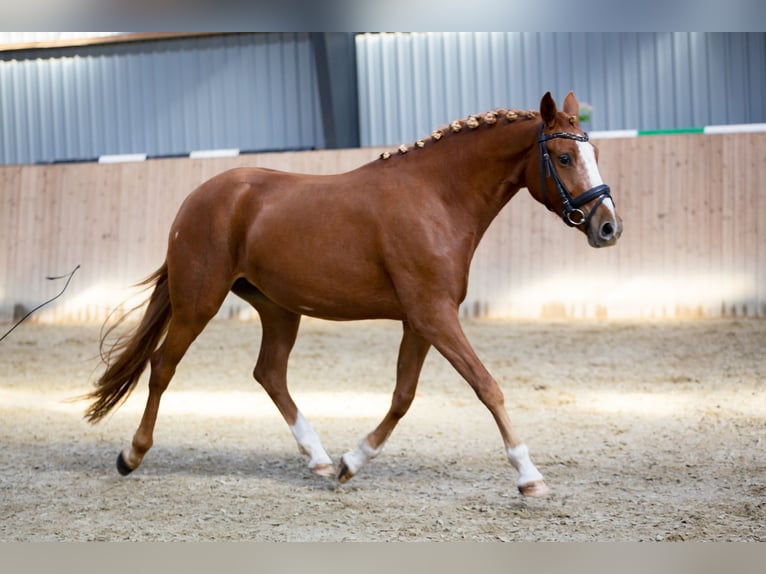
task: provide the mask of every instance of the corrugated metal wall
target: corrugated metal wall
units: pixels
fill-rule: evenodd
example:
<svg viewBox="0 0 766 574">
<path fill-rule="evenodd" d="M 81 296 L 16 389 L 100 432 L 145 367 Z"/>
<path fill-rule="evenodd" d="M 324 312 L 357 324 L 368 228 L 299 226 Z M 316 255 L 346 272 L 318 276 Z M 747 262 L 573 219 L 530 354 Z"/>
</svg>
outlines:
<svg viewBox="0 0 766 574">
<path fill-rule="evenodd" d="M 550 89 L 559 100 L 570 89 L 595 108 L 588 130 L 661 129 L 766 121 L 766 33 L 493 33 L 471 32 L 464 33 L 360 34 L 356 37 L 361 146 L 392 145 L 412 141 L 453 119 L 497 107 L 537 108 L 541 94 Z M 325 147 L 314 54 L 308 33 L 253 33 L 29 51 L 0 52 L 0 163 L 29 163 L 91 159 L 103 154 L 144 153 L 155 156 L 185 154 L 196 149 L 237 148 L 248 151 Z"/>
<path fill-rule="evenodd" d="M 228 35 L 40 51 L 0 53 L 0 162 L 7 164 L 89 159 L 105 154 L 144 153 L 151 155 L 175 155 L 201 149 L 234 148 L 245 150 L 302 149 L 324 146 L 314 61 L 308 33 L 232 34 Z"/>
<path fill-rule="evenodd" d="M 357 36 L 361 145 L 394 145 L 415 140 L 451 120 L 498 107 L 537 108 L 544 92 L 550 90 L 559 101 L 573 88 L 578 98 L 594 106 L 589 130 L 640 129 L 667 129 L 720 124 L 766 122 L 766 33 L 574 33 L 470 32 L 466 33 L 423 33 L 361 34 Z"/>
</svg>

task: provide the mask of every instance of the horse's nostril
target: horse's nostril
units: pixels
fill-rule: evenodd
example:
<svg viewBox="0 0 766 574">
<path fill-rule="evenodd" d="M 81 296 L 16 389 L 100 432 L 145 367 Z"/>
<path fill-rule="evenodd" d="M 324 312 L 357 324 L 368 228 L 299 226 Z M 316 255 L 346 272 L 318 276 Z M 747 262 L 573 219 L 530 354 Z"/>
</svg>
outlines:
<svg viewBox="0 0 766 574">
<path fill-rule="evenodd" d="M 614 234 L 614 227 L 611 222 L 606 222 L 601 225 L 600 231 L 600 237 L 605 240 L 608 240 L 612 238 Z"/>
</svg>

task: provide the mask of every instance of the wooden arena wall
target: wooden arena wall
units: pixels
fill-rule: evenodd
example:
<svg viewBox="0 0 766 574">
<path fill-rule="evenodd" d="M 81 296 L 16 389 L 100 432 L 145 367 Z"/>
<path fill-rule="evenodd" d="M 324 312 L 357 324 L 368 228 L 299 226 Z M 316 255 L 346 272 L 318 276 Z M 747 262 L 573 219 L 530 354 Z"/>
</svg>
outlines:
<svg viewBox="0 0 766 574">
<path fill-rule="evenodd" d="M 462 307 L 462 315 L 504 318 L 694 318 L 726 316 L 766 316 L 766 132 L 717 135 L 693 134 L 598 140 L 602 177 L 611 187 L 626 230 L 616 248 L 591 249 L 583 235 L 568 227 L 521 191 L 493 223 L 474 257 L 468 296 Z M 230 167 L 252 165 L 309 173 L 335 173 L 351 169 L 380 155 L 380 147 L 349 150 L 274 153 L 210 159 L 158 159 L 131 163 L 0 166 L 0 321 L 7 322 L 60 292 L 65 280 L 48 281 L 45 276 L 60 276 L 81 265 L 65 294 L 33 315 L 38 322 L 102 321 L 112 308 L 142 301 L 133 285 L 162 264 L 169 226 L 183 198 L 203 180 Z M 248 307 L 231 295 L 218 317 L 252 317 Z"/>
</svg>

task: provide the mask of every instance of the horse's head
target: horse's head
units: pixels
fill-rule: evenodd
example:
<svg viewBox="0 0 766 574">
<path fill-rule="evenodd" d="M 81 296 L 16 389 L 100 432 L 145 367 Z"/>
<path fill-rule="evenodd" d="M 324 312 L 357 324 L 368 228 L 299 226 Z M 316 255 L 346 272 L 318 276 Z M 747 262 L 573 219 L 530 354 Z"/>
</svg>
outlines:
<svg viewBox="0 0 766 574">
<path fill-rule="evenodd" d="M 608 186 L 604 184 L 597 166 L 598 150 L 580 128 L 578 119 L 579 105 L 573 93 L 569 92 L 564 101 L 563 110 L 559 110 L 549 91 L 541 100 L 540 111 L 542 121 L 537 136 L 536 151 L 526 170 L 527 187 L 534 198 L 542 203 L 550 210 L 559 214 L 566 224 L 577 228 L 585 233 L 591 246 L 602 247 L 613 245 L 621 235 L 623 229 L 622 220 L 618 215 Z"/>
</svg>

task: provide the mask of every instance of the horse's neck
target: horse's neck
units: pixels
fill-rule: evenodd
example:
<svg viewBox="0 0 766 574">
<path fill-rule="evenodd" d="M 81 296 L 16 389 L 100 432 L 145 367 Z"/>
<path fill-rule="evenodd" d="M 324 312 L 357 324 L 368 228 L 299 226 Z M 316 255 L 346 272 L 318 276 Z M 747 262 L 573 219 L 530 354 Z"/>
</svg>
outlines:
<svg viewBox="0 0 766 574">
<path fill-rule="evenodd" d="M 483 234 L 490 223 L 503 207 L 519 189 L 525 185 L 524 174 L 529 154 L 534 146 L 536 129 L 533 123 L 521 121 L 517 124 L 497 126 L 476 133 L 454 134 L 445 143 L 444 151 L 439 151 L 438 144 L 433 145 L 431 161 L 442 166 L 432 172 L 439 174 L 436 188 L 445 195 L 447 202 L 463 214 L 472 216 L 479 235 Z"/>
</svg>

